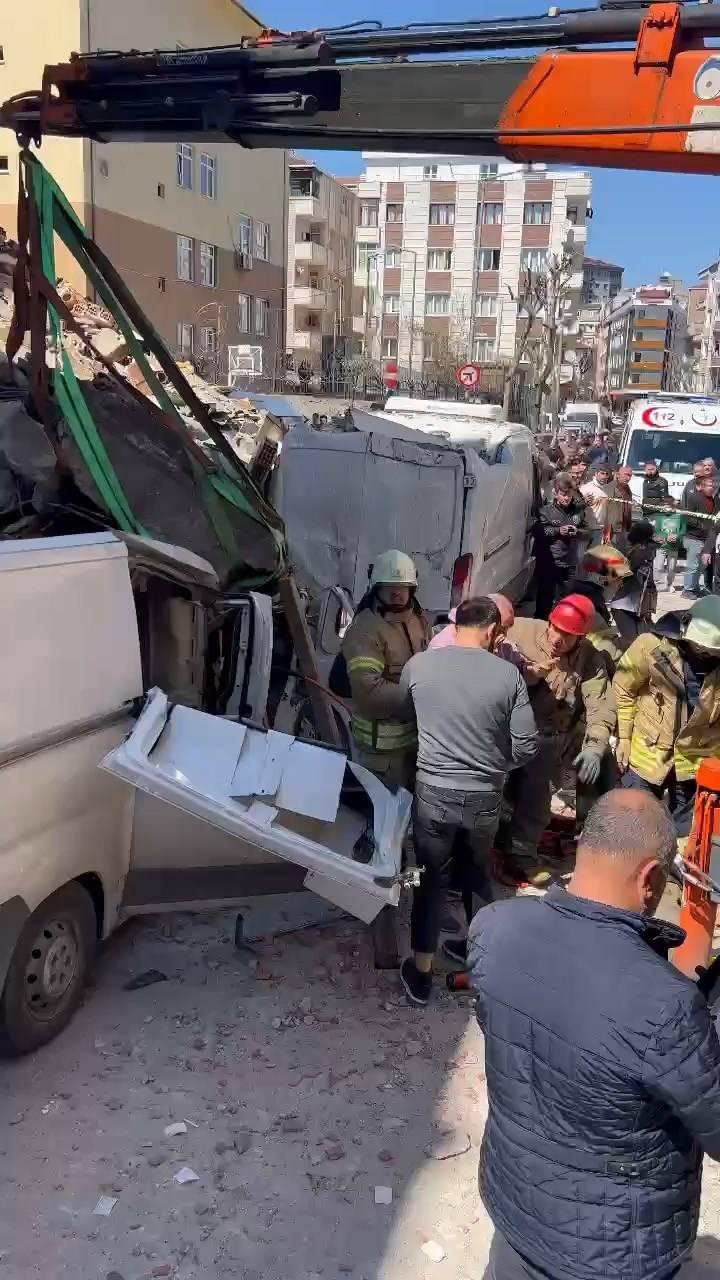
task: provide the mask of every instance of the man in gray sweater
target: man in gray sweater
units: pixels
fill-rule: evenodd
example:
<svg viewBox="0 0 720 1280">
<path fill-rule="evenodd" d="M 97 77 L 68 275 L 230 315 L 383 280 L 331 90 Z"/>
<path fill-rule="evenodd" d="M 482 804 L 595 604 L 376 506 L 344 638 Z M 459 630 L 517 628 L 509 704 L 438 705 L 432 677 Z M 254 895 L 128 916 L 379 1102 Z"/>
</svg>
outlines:
<svg viewBox="0 0 720 1280">
<path fill-rule="evenodd" d="M 509 770 L 529 764 L 537 753 L 537 731 L 525 683 L 516 666 L 491 652 L 501 623 L 496 603 L 484 597 L 466 600 L 456 609 L 454 645 L 420 653 L 408 660 L 399 684 L 413 701 L 418 729 L 418 751 L 413 826 L 417 865 L 422 868 L 420 887 L 414 891 L 411 926 L 412 955 L 403 962 L 399 975 L 411 1003 L 426 1005 L 432 986 L 432 959 L 438 943 L 443 906 L 454 852 L 461 838 L 465 846 L 460 855 L 472 858 L 474 888 L 489 900 L 491 893 L 487 866 L 498 824 L 502 794 Z"/>
</svg>

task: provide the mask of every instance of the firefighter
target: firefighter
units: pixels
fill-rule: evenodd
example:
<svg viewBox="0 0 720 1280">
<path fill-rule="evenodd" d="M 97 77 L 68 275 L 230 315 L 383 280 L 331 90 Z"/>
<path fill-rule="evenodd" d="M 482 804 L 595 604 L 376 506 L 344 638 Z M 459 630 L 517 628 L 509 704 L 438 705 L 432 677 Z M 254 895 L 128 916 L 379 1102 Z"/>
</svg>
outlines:
<svg viewBox="0 0 720 1280">
<path fill-rule="evenodd" d="M 615 707 L 604 654 L 598 652 L 589 638 L 597 617 L 592 601 L 586 595 L 574 594 L 562 598 L 551 612 L 548 622 L 526 618 L 517 618 L 507 637 L 527 659 L 527 684 L 540 738 L 539 752 L 532 765 L 512 773 L 507 795 L 513 811 L 506 834 L 509 856 L 505 864 L 506 878 L 534 882 L 542 872 L 538 860 L 538 844 L 549 822 L 552 791 L 561 782 L 565 759 L 574 743 L 572 762 L 577 770 L 578 784 L 595 787 L 599 782 L 610 735 L 615 726 Z"/>
<path fill-rule="evenodd" d="M 352 732 L 358 751 L 358 760 L 386 783 L 413 787 L 417 740 L 416 726 L 411 701 L 399 688 L 400 677 L 407 660 L 428 647 L 431 635 L 430 625 L 416 599 L 417 573 L 413 560 L 401 551 L 389 550 L 379 555 L 372 567 L 369 588 L 343 640 L 342 652 L 345 660 L 352 696 Z"/>
<path fill-rule="evenodd" d="M 679 830 L 684 834 L 694 799 L 696 770 L 704 758 L 720 754 L 720 598 L 712 594 L 695 602 L 682 622 L 679 636 L 673 637 L 660 627 L 639 636 L 622 656 L 613 682 L 618 716 L 617 764 L 623 774 L 623 786 L 642 788 L 660 797 L 666 793 Z"/>
</svg>

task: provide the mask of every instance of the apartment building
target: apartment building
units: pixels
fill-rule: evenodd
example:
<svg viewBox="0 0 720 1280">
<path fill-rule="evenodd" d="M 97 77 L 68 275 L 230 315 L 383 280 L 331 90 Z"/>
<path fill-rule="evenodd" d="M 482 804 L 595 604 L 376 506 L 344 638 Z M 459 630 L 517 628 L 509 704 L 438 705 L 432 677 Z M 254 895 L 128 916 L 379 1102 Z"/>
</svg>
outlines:
<svg viewBox="0 0 720 1280">
<path fill-rule="evenodd" d="M 353 350 L 353 258 L 357 200 L 353 192 L 313 164 L 293 155 L 289 162 L 289 198 L 287 256 L 287 300 L 286 345 L 296 371 L 303 363 L 314 372 L 329 372 L 341 357 Z"/>
<path fill-rule="evenodd" d="M 583 267 L 582 302 L 588 304 L 603 304 L 609 302 L 621 291 L 624 268 L 600 259 L 585 257 Z"/>
<path fill-rule="evenodd" d="M 283 356 L 285 323 L 287 167 L 284 151 L 247 151 L 218 139 L 201 143 L 109 143 L 50 138 L 43 141 L 41 157 L 69 199 L 87 229 L 111 259 L 172 351 L 205 355 L 212 376 L 225 380 L 229 366 L 248 369 L 267 380 Z M 108 0 L 29 0 L 22 6 L 9 6 L 0 21 L 0 99 L 40 85 L 44 64 L 67 60 L 73 51 L 201 47 L 230 43 L 260 32 L 263 24 L 235 0 L 126 0 L 121 6 Z M 0 141 L 0 224 L 13 234 L 17 188 L 17 145 L 7 132 Z M 82 273 L 63 250 L 58 251 L 58 272 L 81 290 L 87 287 Z"/>
<path fill-rule="evenodd" d="M 695 358 L 695 390 L 702 393 L 720 392 L 720 261 L 715 260 L 699 273 L 698 283 L 689 290 L 689 312 L 690 330 L 694 340 Z"/>
<path fill-rule="evenodd" d="M 607 389 L 614 402 L 620 406 L 633 397 L 657 390 L 689 391 L 692 363 L 689 339 L 686 296 L 678 296 L 674 283 L 647 285 L 618 295 L 605 316 L 604 324 L 607 349 Z"/>
<path fill-rule="evenodd" d="M 352 183 L 359 202 L 355 260 L 356 310 L 365 349 L 376 358 L 395 361 L 412 375 L 420 371 L 442 342 L 457 350 L 458 357 L 489 365 L 512 360 L 521 323 L 517 301 L 520 276 L 528 268 L 539 273 L 550 255 L 557 259 L 567 252 L 572 260 L 563 320 L 565 349 L 574 343 L 591 185 L 589 175 L 576 171 L 545 171 L 544 167 L 465 157 L 365 154 L 366 172 Z"/>
</svg>

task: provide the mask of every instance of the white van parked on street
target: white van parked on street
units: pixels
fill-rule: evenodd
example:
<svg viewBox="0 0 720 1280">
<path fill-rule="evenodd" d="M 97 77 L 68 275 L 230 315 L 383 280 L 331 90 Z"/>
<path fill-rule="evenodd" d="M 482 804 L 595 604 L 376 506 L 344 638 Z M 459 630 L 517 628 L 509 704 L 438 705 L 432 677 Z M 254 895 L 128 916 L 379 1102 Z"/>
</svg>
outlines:
<svg viewBox="0 0 720 1280">
<path fill-rule="evenodd" d="M 620 447 L 620 463 L 632 467 L 631 489 L 636 497 L 641 498 L 644 468 L 647 461 L 655 461 L 661 474 L 667 479 L 670 493 L 674 500 L 680 498 L 687 482 L 693 478 L 693 464 L 707 457 L 712 457 L 720 467 L 720 401 L 715 398 L 691 395 L 674 397 L 669 394 L 635 401 L 630 407 Z"/>
</svg>

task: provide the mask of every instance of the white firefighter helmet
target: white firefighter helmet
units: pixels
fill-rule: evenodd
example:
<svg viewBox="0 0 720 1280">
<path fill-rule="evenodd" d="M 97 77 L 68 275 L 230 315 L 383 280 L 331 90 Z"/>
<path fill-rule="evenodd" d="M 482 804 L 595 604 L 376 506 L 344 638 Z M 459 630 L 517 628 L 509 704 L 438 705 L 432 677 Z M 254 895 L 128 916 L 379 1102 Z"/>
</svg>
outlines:
<svg viewBox="0 0 720 1280">
<path fill-rule="evenodd" d="M 684 633 L 684 639 L 708 652 L 720 655 L 720 598 L 716 595 L 707 595 L 694 603 L 689 610 L 689 616 Z"/>
<path fill-rule="evenodd" d="M 404 585 L 410 587 L 417 587 L 417 570 L 411 557 L 398 550 L 393 549 L 382 552 L 373 563 L 369 584 L 371 588 L 380 585 Z"/>
<path fill-rule="evenodd" d="M 618 582 L 633 573 L 627 557 L 612 544 L 594 546 L 587 549 L 580 563 L 578 577 L 584 580 L 603 586 Z"/>
</svg>

